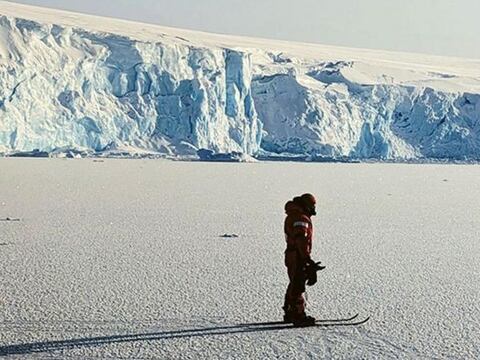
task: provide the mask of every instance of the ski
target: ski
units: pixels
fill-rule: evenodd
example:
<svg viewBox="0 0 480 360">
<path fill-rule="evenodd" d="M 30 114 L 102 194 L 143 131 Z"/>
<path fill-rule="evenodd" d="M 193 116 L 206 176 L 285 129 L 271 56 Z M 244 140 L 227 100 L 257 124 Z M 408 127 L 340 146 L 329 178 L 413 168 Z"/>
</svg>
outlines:
<svg viewBox="0 0 480 360">
<path fill-rule="evenodd" d="M 364 324 L 370 320 L 370 316 L 362 320 L 345 322 L 344 321 L 340 321 L 334 322 L 336 321 L 324 322 L 317 322 L 312 326 L 315 327 L 328 327 L 347 326 L 358 326 Z"/>
<path fill-rule="evenodd" d="M 243 327 L 249 331 L 270 331 L 291 329 L 314 328 L 340 327 L 351 327 L 358 326 L 362 325 L 366 323 L 370 320 L 370 316 L 366 318 L 358 321 L 350 321 L 344 322 L 346 321 L 328 322 L 317 322 L 313 325 L 307 326 L 300 326 L 296 327 L 290 323 L 279 323 L 271 325 L 266 325 L 258 326 L 252 325 Z"/>
<path fill-rule="evenodd" d="M 359 314 L 358 313 L 348 318 L 324 319 L 320 319 L 315 321 L 315 325 L 319 324 L 330 323 L 344 323 L 352 321 L 358 318 Z M 239 324 L 239 326 L 262 326 L 283 325 L 292 325 L 289 323 L 285 323 L 285 322 L 280 320 L 280 321 L 263 322 L 251 323 L 247 323 Z M 365 322 L 369 320 L 367 318 L 367 320 Z"/>
<path fill-rule="evenodd" d="M 359 314 L 358 313 L 349 318 L 337 319 L 324 319 L 316 320 L 316 323 L 335 322 L 348 322 L 353 320 L 357 318 L 358 318 Z"/>
</svg>

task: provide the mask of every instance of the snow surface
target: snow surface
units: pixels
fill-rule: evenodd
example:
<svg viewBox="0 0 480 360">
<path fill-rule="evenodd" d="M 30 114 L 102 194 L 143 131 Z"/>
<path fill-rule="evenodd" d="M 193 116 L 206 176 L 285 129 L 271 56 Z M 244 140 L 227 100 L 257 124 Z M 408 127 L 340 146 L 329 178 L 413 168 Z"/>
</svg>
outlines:
<svg viewBox="0 0 480 360">
<path fill-rule="evenodd" d="M 480 160 L 480 60 L 346 48 L 203 33 L 22 5 L 0 1 L 0 153 L 38 150 L 50 152 L 65 149 L 100 151 L 154 152 L 174 156 L 191 156 L 204 147 L 217 152 L 242 152 L 248 155 L 277 153 L 306 154 L 315 156 L 404 160 L 432 158 L 470 160 Z"/>
<path fill-rule="evenodd" d="M 0 219 L 19 218 L 18 222 L 0 221 L 0 354 L 21 358 L 224 359 L 304 359 L 308 358 L 371 359 L 421 358 L 478 359 L 480 355 L 480 262 L 479 226 L 480 168 L 476 166 L 270 163 L 238 164 L 193 163 L 145 160 L 106 160 L 15 159 L 0 159 Z M 222 328 L 240 323 L 279 320 L 287 279 L 284 266 L 283 205 L 290 197 L 307 190 L 319 197 L 319 216 L 315 217 L 314 257 L 328 265 L 316 286 L 308 290 L 308 311 L 322 318 L 354 314 L 373 317 L 366 325 L 356 328 L 300 329 L 249 332 L 236 328 Z M 237 234 L 238 238 L 223 238 L 224 234 Z"/>
</svg>

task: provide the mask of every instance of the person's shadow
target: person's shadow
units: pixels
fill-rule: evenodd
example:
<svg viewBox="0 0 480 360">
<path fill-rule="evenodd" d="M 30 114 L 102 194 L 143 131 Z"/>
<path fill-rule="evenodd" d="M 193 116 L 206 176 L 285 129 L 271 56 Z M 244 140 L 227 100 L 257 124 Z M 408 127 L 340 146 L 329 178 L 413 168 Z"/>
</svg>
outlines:
<svg viewBox="0 0 480 360">
<path fill-rule="evenodd" d="M 0 346 L 0 356 L 29 354 L 56 351 L 74 348 L 85 347 L 92 347 L 117 343 L 126 343 L 143 341 L 162 340 L 225 335 L 232 334 L 238 334 L 278 330 L 292 329 L 292 327 L 287 325 L 276 322 L 270 323 L 258 323 L 202 328 L 196 328 L 173 331 L 126 335 L 117 335 L 53 341 L 37 342 Z"/>
</svg>

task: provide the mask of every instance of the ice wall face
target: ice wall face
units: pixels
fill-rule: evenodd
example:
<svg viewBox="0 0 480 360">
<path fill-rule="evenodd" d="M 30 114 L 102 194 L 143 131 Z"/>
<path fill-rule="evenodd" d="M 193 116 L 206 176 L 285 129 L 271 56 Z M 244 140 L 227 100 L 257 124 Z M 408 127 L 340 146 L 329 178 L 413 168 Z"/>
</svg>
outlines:
<svg viewBox="0 0 480 360">
<path fill-rule="evenodd" d="M 31 21 L 4 17 L 0 17 L 2 58 L 0 72 L 0 144 L 6 151 L 29 151 L 35 149 L 50 151 L 56 148 L 87 148 L 98 151 L 115 146 L 127 145 L 149 150 L 171 153 L 179 149 L 207 148 L 220 152 L 239 151 L 252 154 L 259 149 L 261 129 L 251 95 L 251 62 L 249 54 L 231 50 L 211 49 L 182 44 L 146 43 L 115 35 L 94 33 L 83 30 L 41 24 Z M 192 147 L 177 147 L 185 142 Z"/>
<path fill-rule="evenodd" d="M 13 16 L 0 16 L 0 153 L 39 149 L 47 152 L 60 148 L 100 151 L 118 148 L 128 151 L 145 150 L 180 156 L 192 154 L 203 148 L 219 152 L 315 155 L 356 159 L 414 159 L 423 158 L 480 160 L 480 70 L 480 62 L 462 63 L 467 69 L 463 73 L 446 60 L 384 53 L 374 55 L 349 49 L 319 48 L 319 56 L 305 45 L 287 48 L 291 53 L 262 48 L 262 41 L 219 38 L 206 34 L 170 35 L 145 24 L 128 24 L 106 19 L 105 31 L 86 29 L 102 21 L 87 16 L 71 14 L 72 25 L 49 25 L 47 21 L 24 20 Z M 41 16 L 50 18 L 52 10 L 46 10 Z M 134 27 L 130 32 L 124 29 L 126 25 Z M 6 5 L 0 1 L 0 12 Z"/>
<path fill-rule="evenodd" d="M 340 62 L 322 64 L 320 69 L 311 69 L 300 75 L 293 72 L 268 76 L 258 76 L 254 81 L 254 97 L 259 117 L 263 122 L 266 133 L 262 141 L 262 148 L 268 151 L 301 154 L 317 154 L 330 157 L 347 157 L 359 159 L 405 159 L 424 158 L 447 159 L 480 159 L 480 94 L 450 93 L 434 90 L 427 87 L 383 84 L 375 85 L 364 85 L 350 81 L 342 74 L 341 70 L 352 65 Z"/>
</svg>

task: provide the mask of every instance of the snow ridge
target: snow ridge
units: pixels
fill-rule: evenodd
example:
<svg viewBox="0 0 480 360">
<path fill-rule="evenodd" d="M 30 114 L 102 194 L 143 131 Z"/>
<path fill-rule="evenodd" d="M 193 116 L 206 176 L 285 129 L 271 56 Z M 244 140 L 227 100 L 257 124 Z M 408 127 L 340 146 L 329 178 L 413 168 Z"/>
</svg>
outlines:
<svg viewBox="0 0 480 360">
<path fill-rule="evenodd" d="M 317 58 L 262 48 L 213 45 L 163 33 L 149 41 L 120 33 L 98 31 L 76 26 L 74 16 L 72 25 L 58 24 L 25 19 L 9 14 L 16 5 L 0 2 L 0 14 L 4 8 L 6 15 L 0 15 L 0 150 L 5 153 L 35 150 L 53 152 L 63 149 L 86 149 L 99 152 L 126 148 L 127 152 L 146 151 L 178 156 L 193 155 L 200 149 L 209 149 L 218 153 L 239 152 L 247 154 L 303 154 L 336 158 L 401 160 L 430 158 L 441 159 L 480 160 L 480 72 L 473 71 L 476 61 L 466 60 L 455 74 L 437 58 L 431 57 L 432 64 L 395 63 L 385 57 L 374 62 L 355 58 L 355 50 L 349 59 L 340 51 L 327 54 L 320 52 Z M 19 14 L 23 11 L 37 8 L 18 6 Z M 83 21 L 89 16 L 74 15 Z"/>
</svg>

